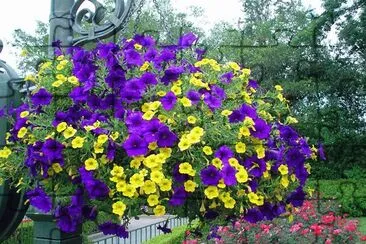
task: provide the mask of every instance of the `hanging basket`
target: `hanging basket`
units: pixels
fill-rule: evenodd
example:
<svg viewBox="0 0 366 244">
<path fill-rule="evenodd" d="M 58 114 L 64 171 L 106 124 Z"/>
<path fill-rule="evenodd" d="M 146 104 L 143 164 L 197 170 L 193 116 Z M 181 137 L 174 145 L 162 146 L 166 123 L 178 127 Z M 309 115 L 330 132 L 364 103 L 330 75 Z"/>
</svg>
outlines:
<svg viewBox="0 0 366 244">
<path fill-rule="evenodd" d="M 9 182 L 5 181 L 3 185 L 0 185 L 0 242 L 5 240 L 14 232 L 21 222 L 30 204 L 25 204 L 25 198 L 24 193 L 17 193 L 17 191 L 9 186 Z"/>
</svg>

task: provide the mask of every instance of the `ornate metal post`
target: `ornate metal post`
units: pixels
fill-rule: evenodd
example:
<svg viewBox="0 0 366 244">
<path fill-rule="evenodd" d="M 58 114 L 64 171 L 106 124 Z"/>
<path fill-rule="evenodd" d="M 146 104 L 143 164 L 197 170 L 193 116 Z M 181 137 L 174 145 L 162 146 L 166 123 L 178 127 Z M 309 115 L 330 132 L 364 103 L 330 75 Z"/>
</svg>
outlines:
<svg viewBox="0 0 366 244">
<path fill-rule="evenodd" d="M 14 231 L 22 220 L 27 209 L 28 209 L 28 205 L 24 205 L 24 195 L 17 193 L 17 190 L 11 187 L 7 180 L 0 185 L 0 242 L 8 238 Z M 12 106 L 18 106 L 21 100 L 20 97 L 20 85 L 23 79 L 19 78 L 16 72 L 8 65 L 4 61 L 0 60 L 0 108 L 8 108 Z M 9 128 L 9 123 L 7 118 L 0 118 L 0 146 L 5 146 L 5 135 Z M 1 39 L 0 42 L 0 53 L 1 53 L 3 46 Z"/>
<path fill-rule="evenodd" d="M 57 40 L 61 41 L 61 46 L 68 47 L 72 45 L 73 35 L 71 24 L 71 14 L 70 10 L 73 6 L 75 0 L 51 0 L 51 8 L 49 20 L 50 25 L 49 34 L 49 46 L 51 46 L 52 42 Z M 49 50 L 49 55 L 52 56 L 53 54 L 53 49 L 51 48 Z"/>
</svg>

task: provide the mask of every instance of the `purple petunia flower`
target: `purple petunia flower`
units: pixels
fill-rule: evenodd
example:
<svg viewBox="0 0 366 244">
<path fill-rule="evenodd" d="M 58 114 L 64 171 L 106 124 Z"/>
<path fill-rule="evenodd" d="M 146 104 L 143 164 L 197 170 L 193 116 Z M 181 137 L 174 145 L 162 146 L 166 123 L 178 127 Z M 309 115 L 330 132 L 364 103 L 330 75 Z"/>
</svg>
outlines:
<svg viewBox="0 0 366 244">
<path fill-rule="evenodd" d="M 204 96 L 204 101 L 207 106 L 213 111 L 221 107 L 222 103 L 222 100 L 208 93 L 207 92 Z"/>
<path fill-rule="evenodd" d="M 207 185 L 211 185 L 216 186 L 219 182 L 222 176 L 221 174 L 215 166 L 211 165 L 210 165 L 205 168 L 201 170 L 200 177 L 203 184 Z"/>
<path fill-rule="evenodd" d="M 148 121 L 144 127 L 143 128 L 143 135 L 146 142 L 150 143 L 156 141 L 157 141 L 157 134 L 160 128 L 163 126 L 158 119 L 153 119 L 149 121 Z"/>
<path fill-rule="evenodd" d="M 161 102 L 164 109 L 168 111 L 173 109 L 177 101 L 177 98 L 174 93 L 170 91 L 171 92 L 168 92 L 165 96 L 160 99 L 160 103 Z"/>
<path fill-rule="evenodd" d="M 288 166 L 296 168 L 297 167 L 302 167 L 305 161 L 305 159 L 304 155 L 300 152 L 299 148 L 295 147 L 293 147 L 288 150 L 286 154 L 286 161 L 288 165 Z"/>
<path fill-rule="evenodd" d="M 325 161 L 326 159 L 324 151 L 323 144 L 319 143 L 318 146 L 318 153 L 321 160 Z"/>
<path fill-rule="evenodd" d="M 126 150 L 127 154 L 129 157 L 145 155 L 148 151 L 148 143 L 142 138 L 141 137 L 134 134 L 130 134 L 129 136 L 123 144 L 123 148 Z"/>
<path fill-rule="evenodd" d="M 166 222 L 163 226 L 159 225 L 157 228 L 157 229 L 162 231 L 164 234 L 170 233 L 173 231 L 171 229 L 167 227 L 168 222 Z"/>
<path fill-rule="evenodd" d="M 235 177 L 236 171 L 233 167 L 232 167 L 229 165 L 225 165 L 221 171 L 222 177 L 224 180 L 225 185 L 230 186 L 236 185 L 237 184 L 236 175 Z"/>
<path fill-rule="evenodd" d="M 55 211 L 55 216 L 57 223 L 58 227 L 64 232 L 69 233 L 75 232 L 80 224 L 82 220 L 81 212 L 80 214 L 81 209 L 80 207 L 70 206 L 66 207 L 62 206 L 58 206 Z"/>
<path fill-rule="evenodd" d="M 189 90 L 187 93 L 187 98 L 191 100 L 192 104 L 196 104 L 201 100 L 201 96 L 200 93 L 196 92 L 198 91 L 193 90 Z"/>
<path fill-rule="evenodd" d="M 113 223 L 109 221 L 99 225 L 99 230 L 105 235 L 115 235 L 121 238 L 125 238 L 124 239 L 128 238 L 128 232 L 124 226 Z"/>
<path fill-rule="evenodd" d="M 185 190 L 183 186 L 181 186 L 174 189 L 174 192 L 170 200 L 169 199 L 169 204 L 172 206 L 179 206 L 183 205 L 188 195 L 188 194 Z"/>
<path fill-rule="evenodd" d="M 157 133 L 156 138 L 157 136 L 157 143 L 159 147 L 171 147 L 175 144 L 178 139 L 176 135 L 172 132 L 171 132 L 167 126 L 162 126 Z"/>
<path fill-rule="evenodd" d="M 298 187 L 298 188 L 289 195 L 286 201 L 286 203 L 291 203 L 294 207 L 298 207 L 302 206 L 303 203 L 305 199 L 305 195 L 306 195 L 301 186 Z"/>
<path fill-rule="evenodd" d="M 184 72 L 184 68 L 179 66 L 171 66 L 165 70 L 164 75 L 161 79 L 162 83 L 166 85 L 179 79 L 179 76 Z"/>
<path fill-rule="evenodd" d="M 147 72 L 143 74 L 140 79 L 146 86 L 149 85 L 156 85 L 157 83 L 156 75 L 150 72 Z"/>
<path fill-rule="evenodd" d="M 228 146 L 224 145 L 222 146 L 218 149 L 216 150 L 214 156 L 222 160 L 224 163 L 228 161 L 228 160 L 234 156 L 234 154 L 233 152 Z"/>
<path fill-rule="evenodd" d="M 231 72 L 223 73 L 225 74 L 221 75 L 220 80 L 222 83 L 227 84 L 231 83 L 231 82 L 234 77 L 234 76 L 233 72 L 229 71 Z"/>
<path fill-rule="evenodd" d="M 88 179 L 83 182 L 86 190 L 90 198 L 90 199 L 94 199 L 101 200 L 107 197 L 109 192 L 109 189 L 107 185 L 103 182 L 97 179 L 91 178 L 92 179 Z"/>
<path fill-rule="evenodd" d="M 260 118 L 257 118 L 254 120 L 255 124 L 254 126 L 255 130 L 251 129 L 250 130 L 252 136 L 258 139 L 266 139 L 270 136 L 271 126 L 267 124 L 264 120 Z"/>
<path fill-rule="evenodd" d="M 257 208 L 252 208 L 251 210 L 250 208 L 244 216 L 244 219 L 250 223 L 255 223 L 260 221 L 263 220 L 264 217 L 260 210 Z"/>
<path fill-rule="evenodd" d="M 183 183 L 184 181 L 188 180 L 189 176 L 188 175 L 179 173 L 179 163 L 177 164 L 173 167 L 172 174 L 175 181 L 179 183 Z"/>
<path fill-rule="evenodd" d="M 105 79 L 105 81 L 108 85 L 110 88 L 115 89 L 122 88 L 126 80 L 126 75 L 124 70 L 118 65 L 119 66 L 114 66 L 113 69 L 111 69 Z"/>
<path fill-rule="evenodd" d="M 295 130 L 292 127 L 285 125 L 278 124 L 278 128 L 280 132 L 280 138 L 285 141 L 288 145 L 296 145 L 296 142 L 299 137 L 299 136 Z"/>
<path fill-rule="evenodd" d="M 27 191 L 25 195 L 29 201 L 32 206 L 33 206 L 42 212 L 46 213 L 50 211 L 52 207 L 52 203 L 51 199 L 45 192 L 42 187 L 37 186 L 35 189 Z"/>
<path fill-rule="evenodd" d="M 39 91 L 31 96 L 31 100 L 33 104 L 33 105 L 38 106 L 49 105 L 51 102 L 52 98 L 52 94 L 48 92 L 45 88 L 40 88 Z"/>
<path fill-rule="evenodd" d="M 198 61 L 202 60 L 204 55 L 205 55 L 206 51 L 206 49 L 202 48 L 197 48 L 196 47 L 195 52 L 197 55 L 197 59 Z"/>
<path fill-rule="evenodd" d="M 133 65 L 140 66 L 144 63 L 143 62 L 141 55 L 138 52 L 133 49 L 129 49 L 125 51 L 125 57 L 126 63 L 129 65 Z"/>
<path fill-rule="evenodd" d="M 186 34 L 181 36 L 179 39 L 178 43 L 179 47 L 184 48 L 188 48 L 192 46 L 198 39 L 198 37 L 191 32 L 190 32 Z"/>
<path fill-rule="evenodd" d="M 62 157 L 62 153 L 64 146 L 63 144 L 53 139 L 47 139 L 44 143 L 42 147 L 42 151 L 44 155 L 48 158 L 48 160 L 52 162 L 53 161 Z"/>
</svg>

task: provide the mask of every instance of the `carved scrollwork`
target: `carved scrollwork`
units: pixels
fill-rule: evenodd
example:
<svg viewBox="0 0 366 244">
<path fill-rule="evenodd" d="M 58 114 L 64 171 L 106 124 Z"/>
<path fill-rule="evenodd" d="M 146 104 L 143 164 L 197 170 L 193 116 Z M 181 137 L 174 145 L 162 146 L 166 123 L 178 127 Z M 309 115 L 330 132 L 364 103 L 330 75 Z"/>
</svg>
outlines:
<svg viewBox="0 0 366 244">
<path fill-rule="evenodd" d="M 77 34 L 73 40 L 73 45 L 80 45 L 90 41 L 107 38 L 111 36 L 122 29 L 126 25 L 136 6 L 136 0 L 115 0 L 115 7 L 113 13 L 106 13 L 108 12 L 104 6 L 97 0 L 77 0 L 74 4 L 71 10 L 71 25 L 75 34 Z M 88 8 L 83 8 L 82 5 L 85 1 L 89 2 L 94 5 L 95 9 L 94 11 Z"/>
</svg>

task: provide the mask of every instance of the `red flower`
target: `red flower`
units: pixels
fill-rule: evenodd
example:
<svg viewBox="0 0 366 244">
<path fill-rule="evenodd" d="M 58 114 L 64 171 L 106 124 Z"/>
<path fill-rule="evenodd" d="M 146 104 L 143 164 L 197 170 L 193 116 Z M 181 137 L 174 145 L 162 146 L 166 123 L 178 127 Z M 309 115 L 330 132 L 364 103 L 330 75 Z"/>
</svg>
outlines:
<svg viewBox="0 0 366 244">
<path fill-rule="evenodd" d="M 361 236 L 360 240 L 362 241 L 366 241 L 366 235 L 362 236 Z"/>
<path fill-rule="evenodd" d="M 322 226 L 317 224 L 312 224 L 314 225 L 311 225 L 310 229 L 312 229 L 315 236 L 317 236 L 321 235 L 323 228 Z"/>
<path fill-rule="evenodd" d="M 345 226 L 345 230 L 352 232 L 356 231 L 357 229 L 357 221 L 349 221 L 347 225 Z"/>
<path fill-rule="evenodd" d="M 184 244 L 198 244 L 198 240 L 185 240 L 181 243 Z"/>
<path fill-rule="evenodd" d="M 327 215 L 322 216 L 322 223 L 327 224 L 332 224 L 334 222 L 335 218 L 333 214 L 334 213 L 330 213 Z"/>
</svg>

